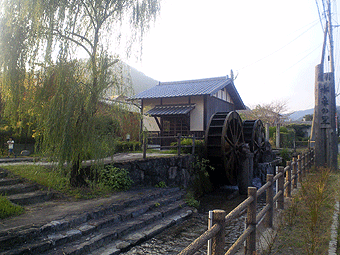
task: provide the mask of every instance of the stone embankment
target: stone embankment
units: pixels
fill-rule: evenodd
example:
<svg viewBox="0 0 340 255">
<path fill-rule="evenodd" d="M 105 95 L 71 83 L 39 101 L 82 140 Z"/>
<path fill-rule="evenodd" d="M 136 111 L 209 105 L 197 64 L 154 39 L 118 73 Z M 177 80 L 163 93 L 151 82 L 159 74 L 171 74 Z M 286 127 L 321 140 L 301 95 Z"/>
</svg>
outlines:
<svg viewBox="0 0 340 255">
<path fill-rule="evenodd" d="M 136 190 L 115 193 L 109 197 L 91 200 L 77 201 L 72 202 L 62 199 L 46 201 L 47 199 L 37 200 L 27 195 L 35 192 L 45 192 L 49 195 L 48 200 L 53 197 L 51 193 L 34 184 L 25 183 L 22 179 L 9 178 L 5 171 L 0 171 L 1 192 L 7 194 L 12 202 L 25 205 L 26 213 L 20 216 L 5 220 L 0 222 L 0 254 L 50 254 L 119 254 L 152 237 L 173 225 L 181 222 L 191 216 L 192 212 L 183 200 L 184 192 L 178 188 L 143 188 Z M 17 194 L 10 195 L 15 189 Z M 18 193 L 22 187 L 22 196 Z M 35 202 L 29 206 L 28 201 Z M 23 197 L 17 200 L 13 197 Z"/>
</svg>

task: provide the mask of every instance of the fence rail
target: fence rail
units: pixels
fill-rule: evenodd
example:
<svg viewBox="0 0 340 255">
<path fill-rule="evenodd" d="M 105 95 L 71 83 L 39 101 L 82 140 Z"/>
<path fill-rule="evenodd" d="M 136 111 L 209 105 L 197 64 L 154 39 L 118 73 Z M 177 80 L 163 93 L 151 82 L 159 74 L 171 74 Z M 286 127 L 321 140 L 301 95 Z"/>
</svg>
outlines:
<svg viewBox="0 0 340 255">
<path fill-rule="evenodd" d="M 273 214 L 274 204 L 279 209 L 284 209 L 284 196 L 291 197 L 292 188 L 297 188 L 297 181 L 301 182 L 314 163 L 314 150 L 310 149 L 307 153 L 298 156 L 298 159 L 294 158 L 288 162 L 286 167 L 281 166 L 277 167 L 277 173 L 274 177 L 273 174 L 267 174 L 267 182 L 258 190 L 254 187 L 248 187 L 248 197 L 227 215 L 224 210 L 212 210 L 212 227 L 208 226 L 208 230 L 199 237 L 181 252 L 178 255 L 192 255 L 205 245 L 208 241 L 208 255 L 234 255 L 245 241 L 245 255 L 255 254 L 256 250 L 256 234 L 257 226 L 263 219 L 266 228 L 271 228 L 273 225 Z M 225 225 L 240 214 L 240 213 L 247 208 L 246 229 L 229 249 L 226 253 L 224 253 L 225 239 Z M 264 193 L 266 191 L 266 204 L 257 215 L 256 213 L 257 197 Z M 277 182 L 277 187 L 276 194 L 273 194 L 274 182 Z"/>
<path fill-rule="evenodd" d="M 176 146 L 169 146 L 159 145 L 159 147 L 157 148 L 164 149 L 177 149 L 177 155 L 180 156 L 182 148 L 192 148 L 191 153 L 191 154 L 195 154 L 196 143 L 194 142 L 197 140 L 204 140 L 204 137 L 196 137 L 194 133 L 192 136 L 183 136 L 180 134 L 176 135 L 178 136 L 166 136 L 152 137 L 152 139 L 156 139 L 165 140 L 165 139 L 176 140 L 177 144 Z M 148 139 L 145 135 L 145 137 L 143 140 L 143 157 L 145 160 L 146 156 L 146 151 L 148 148 Z M 182 145 L 181 142 L 182 139 L 192 139 L 192 144 L 190 145 Z"/>
</svg>

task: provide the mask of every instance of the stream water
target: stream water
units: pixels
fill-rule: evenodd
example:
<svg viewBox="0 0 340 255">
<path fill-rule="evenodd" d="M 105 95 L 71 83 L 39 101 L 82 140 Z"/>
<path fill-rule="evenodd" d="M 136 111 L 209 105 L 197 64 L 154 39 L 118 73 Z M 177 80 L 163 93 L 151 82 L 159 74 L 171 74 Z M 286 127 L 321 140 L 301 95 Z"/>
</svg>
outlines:
<svg viewBox="0 0 340 255">
<path fill-rule="evenodd" d="M 222 190 L 206 195 L 200 199 L 200 207 L 194 216 L 183 224 L 170 228 L 159 235 L 134 248 L 123 254 L 127 255 L 138 254 L 177 254 L 180 252 L 192 242 L 207 230 L 208 215 L 209 210 L 220 209 L 225 210 L 227 214 L 231 211 L 244 200 L 247 196 L 238 196 L 230 198 L 232 194 L 235 190 Z M 244 230 L 245 226 L 245 219 L 246 215 L 242 214 L 241 216 L 234 220 L 226 226 L 226 247 L 229 248 L 237 239 Z M 206 254 L 207 247 L 205 246 L 200 249 L 199 254 Z"/>
</svg>

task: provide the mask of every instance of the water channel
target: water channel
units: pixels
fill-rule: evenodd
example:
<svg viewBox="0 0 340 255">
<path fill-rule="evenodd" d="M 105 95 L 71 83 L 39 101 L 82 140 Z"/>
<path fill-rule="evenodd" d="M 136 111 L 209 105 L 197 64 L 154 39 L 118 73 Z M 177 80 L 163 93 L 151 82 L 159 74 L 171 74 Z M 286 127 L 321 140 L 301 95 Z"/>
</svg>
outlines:
<svg viewBox="0 0 340 255">
<path fill-rule="evenodd" d="M 244 200 L 247 196 L 234 195 L 237 191 L 230 189 L 228 190 L 220 190 L 204 196 L 200 199 L 200 207 L 195 215 L 190 219 L 181 225 L 175 226 L 165 231 L 159 235 L 134 248 L 123 254 L 127 255 L 146 254 L 177 254 L 180 252 L 198 237 L 207 230 L 208 215 L 209 210 L 220 209 L 225 210 L 227 214 L 231 211 Z M 245 220 L 246 214 L 244 213 L 234 220 L 226 226 L 226 247 L 229 248 L 237 239 L 244 230 L 245 226 Z M 199 254 L 206 254 L 207 246 L 203 246 L 199 252 Z"/>
</svg>

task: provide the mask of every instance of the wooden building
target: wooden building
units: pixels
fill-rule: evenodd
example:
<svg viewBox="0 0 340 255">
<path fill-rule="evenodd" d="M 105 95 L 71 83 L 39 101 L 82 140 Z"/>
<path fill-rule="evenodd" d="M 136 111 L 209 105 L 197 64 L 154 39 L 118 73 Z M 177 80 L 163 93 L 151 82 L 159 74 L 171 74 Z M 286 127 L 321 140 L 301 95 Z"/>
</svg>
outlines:
<svg viewBox="0 0 340 255">
<path fill-rule="evenodd" d="M 194 134 L 199 137 L 202 137 L 209 123 L 210 117 L 217 112 L 226 112 L 236 110 L 244 110 L 246 108 L 240 96 L 235 87 L 232 79 L 227 76 L 203 79 L 169 82 L 161 82 L 156 86 L 142 92 L 134 96 L 134 99 L 139 99 L 141 102 L 141 109 L 144 116 L 144 126 L 148 131 L 161 136 L 173 136 L 180 134 L 185 136 Z"/>
</svg>

